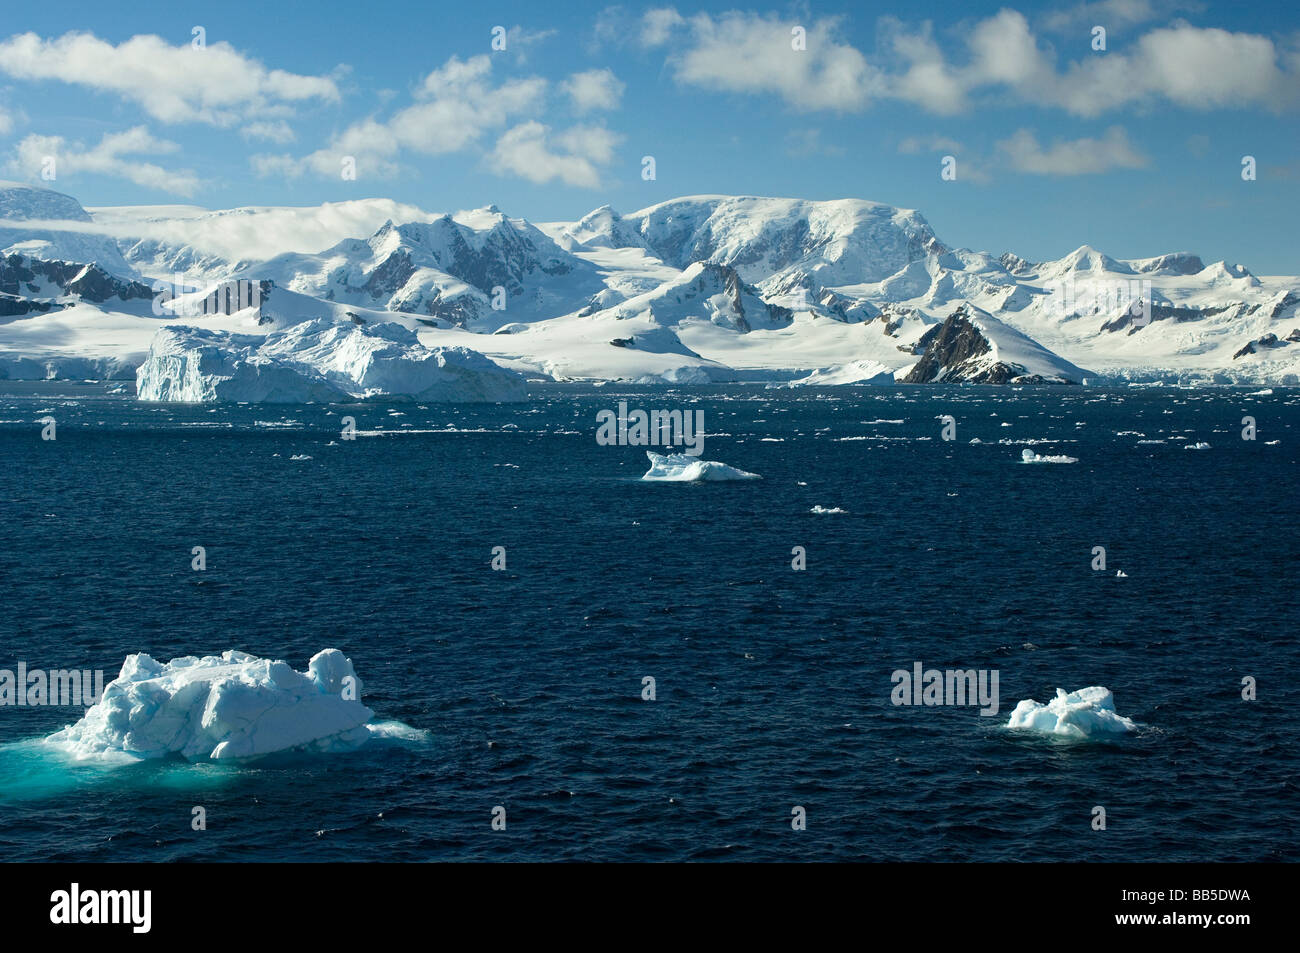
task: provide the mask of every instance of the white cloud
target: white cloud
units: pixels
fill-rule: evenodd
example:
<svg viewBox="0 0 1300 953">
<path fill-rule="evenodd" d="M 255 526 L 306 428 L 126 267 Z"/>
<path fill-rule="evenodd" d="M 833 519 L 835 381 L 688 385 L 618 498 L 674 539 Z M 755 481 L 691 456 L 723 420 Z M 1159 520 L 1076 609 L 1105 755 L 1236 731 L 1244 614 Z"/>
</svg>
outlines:
<svg viewBox="0 0 1300 953">
<path fill-rule="evenodd" d="M 512 127 L 501 136 L 489 157 L 489 163 L 496 172 L 516 175 L 541 185 L 557 180 L 569 185 L 593 188 L 600 186 L 599 167 L 612 161 L 615 148 L 622 137 L 600 126 L 578 126 L 553 137 L 551 128 L 536 121 L 529 121 Z M 552 149 L 552 141 L 563 151 Z"/>
<path fill-rule="evenodd" d="M 640 42 L 646 46 L 659 46 L 667 42 L 675 29 L 680 26 L 685 24 L 685 19 L 673 8 L 657 8 L 646 11 L 641 20 Z"/>
<path fill-rule="evenodd" d="M 1090 52 L 1058 71 L 1054 54 L 1038 41 L 1023 14 L 1006 8 L 966 31 L 966 63 L 954 64 L 933 39 L 928 24 L 911 32 L 895 19 L 882 20 L 882 27 L 899 67 L 887 73 L 888 94 L 942 115 L 970 111 L 976 94 L 1002 95 L 1017 103 L 1059 108 L 1078 116 L 1093 117 L 1127 105 L 1166 102 L 1193 109 L 1257 107 L 1277 110 L 1300 102 L 1300 62 L 1284 54 L 1268 36 L 1192 26 L 1182 21 L 1146 32 L 1131 45 L 1134 51 Z"/>
<path fill-rule="evenodd" d="M 642 18 L 642 40 L 649 45 L 671 44 L 668 61 L 678 83 L 726 92 L 775 94 L 792 106 L 807 109 L 856 110 L 864 107 L 880 89 L 880 76 L 857 49 L 839 39 L 839 21 L 833 18 L 802 23 L 775 16 L 736 12 L 723 13 L 716 18 L 704 13 L 685 19 L 672 10 L 652 10 Z M 796 26 L 806 30 L 806 50 L 794 49 L 792 31 Z"/>
<path fill-rule="evenodd" d="M 29 31 L 0 42 L 0 72 L 21 80 L 54 80 L 115 94 L 138 105 L 150 115 L 163 122 L 200 122 L 229 127 L 243 119 L 287 114 L 294 105 L 309 101 L 337 102 L 340 98 L 334 79 L 324 76 L 307 76 L 265 67 L 261 62 L 244 56 L 228 43 L 218 42 L 197 50 L 187 44 L 174 47 L 156 35 L 138 35 L 116 46 L 89 33 L 71 32 L 49 41 Z"/>
<path fill-rule="evenodd" d="M 1024 14 L 1010 7 L 964 26 L 957 41 L 940 43 L 930 22 L 907 26 L 896 17 L 881 17 L 877 31 L 878 55 L 870 59 L 845 39 L 838 19 L 796 21 L 782 16 L 735 12 L 684 17 L 671 7 L 645 12 L 638 23 L 641 44 L 666 49 L 668 67 L 679 84 L 718 91 L 776 96 L 798 109 L 860 111 L 881 98 L 909 102 L 939 116 L 967 113 L 990 102 L 1051 108 L 1090 118 L 1125 106 L 1169 103 L 1190 109 L 1239 108 L 1285 109 L 1300 104 L 1300 49 L 1279 46 L 1269 36 L 1193 26 L 1183 20 L 1152 29 L 1106 52 L 1092 52 L 1086 27 L 1069 49 L 1079 54 L 1061 63 L 1053 46 L 1040 40 Z M 1103 0 L 1066 11 L 1071 18 L 1109 17 L 1113 24 L 1135 26 L 1173 8 L 1173 0 Z M 798 24 L 807 28 L 806 52 L 791 49 L 791 29 Z M 1048 18 L 1053 25 L 1068 21 Z"/>
<path fill-rule="evenodd" d="M 137 126 L 122 132 L 105 134 L 97 146 L 87 149 L 81 143 L 69 143 L 61 136 L 29 135 L 18 144 L 9 163 L 10 172 L 18 177 L 33 178 L 42 172 L 48 156 L 55 159 L 55 176 L 97 174 L 125 179 L 136 184 L 186 196 L 193 194 L 201 182 L 190 170 L 168 170 L 153 163 L 126 158 L 130 156 L 176 152 L 180 148 L 176 143 L 154 138 L 144 126 Z"/>
<path fill-rule="evenodd" d="M 277 143 L 285 143 L 294 141 L 296 137 L 291 127 L 284 120 L 275 120 L 273 121 L 260 121 L 251 123 L 240 130 L 242 136 L 247 139 L 261 139 Z"/>
<path fill-rule="evenodd" d="M 595 69 L 573 74 L 562 86 L 563 91 L 569 95 L 575 110 L 581 113 L 596 110 L 608 110 L 617 108 L 626 86 L 610 69 Z"/>
<path fill-rule="evenodd" d="M 1050 148 L 1044 148 L 1030 130 L 1020 129 L 1009 138 L 998 143 L 998 148 L 1013 169 L 1031 174 L 1064 176 L 1102 173 L 1116 168 L 1135 169 L 1146 167 L 1150 162 L 1129 140 L 1125 131 L 1120 127 L 1111 127 L 1103 137 L 1055 141 Z"/>
<path fill-rule="evenodd" d="M 491 54 L 481 54 L 464 61 L 455 56 L 427 75 L 415 92 L 416 102 L 397 111 L 387 120 L 371 118 L 356 122 L 334 137 L 328 146 L 297 160 L 285 155 L 252 157 L 253 168 L 261 175 L 296 175 L 308 170 L 324 176 L 338 176 L 344 158 L 354 158 L 358 177 L 387 177 L 396 174 L 400 167 L 398 161 L 404 152 L 433 156 L 456 153 L 476 145 L 486 133 L 502 127 L 519 114 L 538 108 L 549 84 L 539 76 L 493 83 Z"/>
</svg>

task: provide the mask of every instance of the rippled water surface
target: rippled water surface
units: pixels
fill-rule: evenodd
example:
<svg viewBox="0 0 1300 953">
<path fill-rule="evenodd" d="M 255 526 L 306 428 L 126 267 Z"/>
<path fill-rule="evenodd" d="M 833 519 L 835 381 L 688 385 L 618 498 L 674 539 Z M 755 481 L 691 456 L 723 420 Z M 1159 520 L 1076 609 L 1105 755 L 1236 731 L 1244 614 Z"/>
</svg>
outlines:
<svg viewBox="0 0 1300 953">
<path fill-rule="evenodd" d="M 1297 860 L 1297 734 L 1300 392 L 1293 390 L 859 389 L 536 387 L 530 406 L 163 406 L 142 404 L 99 385 L 12 384 L 0 392 L 0 667 L 119 669 L 124 655 L 142 650 L 161 660 L 234 648 L 303 666 L 318 649 L 337 646 L 352 658 L 376 715 L 429 731 L 428 741 L 372 745 L 350 754 L 290 755 L 242 765 L 157 761 L 113 768 L 61 763 L 34 741 L 80 716 L 74 708 L 0 707 L 0 856 L 10 860 L 746 859 L 751 860 Z M 703 409 L 706 457 L 762 475 L 761 482 L 643 484 L 643 449 L 598 445 L 595 414 L 624 400 L 640 409 Z M 1141 729 L 1118 739 L 1070 744 L 1003 729 L 1016 701 L 1101 684 Z M 1001 709 L 893 706 L 891 673 L 919 661 L 928 667 L 998 670 Z M 1025 446 L 1079 463 L 1021 465 Z M 37 418 L 55 417 L 58 439 L 42 442 Z M 339 440 L 343 416 L 356 417 L 358 439 Z M 207 571 L 191 571 L 191 548 L 206 547 Z M 190 830 L 193 806 L 206 808 L 208 830 Z M 942 414 L 954 416 L 957 440 L 941 441 Z M 1257 679 L 1258 700 L 1242 701 L 1242 677 Z M 807 809 L 807 831 L 791 830 L 793 806 Z M 792 547 L 806 547 L 807 570 L 791 570 Z M 1241 439 L 1243 416 L 1257 419 L 1258 440 Z M 491 570 L 492 547 L 506 547 L 507 569 Z M 1107 571 L 1092 570 L 1093 546 L 1106 547 Z M 506 807 L 507 830 L 491 829 L 494 806 Z M 1090 829 L 1097 805 L 1107 809 L 1107 831 Z M 643 677 L 655 678 L 656 700 L 642 701 Z"/>
</svg>

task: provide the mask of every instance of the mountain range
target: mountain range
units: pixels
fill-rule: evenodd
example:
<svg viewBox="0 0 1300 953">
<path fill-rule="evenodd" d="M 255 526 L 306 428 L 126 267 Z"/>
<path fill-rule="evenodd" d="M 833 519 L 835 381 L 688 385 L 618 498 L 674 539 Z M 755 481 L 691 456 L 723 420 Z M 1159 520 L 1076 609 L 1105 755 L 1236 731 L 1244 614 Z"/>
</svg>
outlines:
<svg viewBox="0 0 1300 953">
<path fill-rule="evenodd" d="M 441 215 L 380 198 L 304 208 L 264 207 L 212 211 L 188 206 L 86 208 L 69 195 L 29 185 L 0 182 L 0 378 L 133 379 L 163 327 L 200 328 L 206 350 L 237 340 L 245 355 L 261 353 L 248 336 L 281 335 L 309 321 L 312 341 L 356 341 L 357 334 L 324 334 L 331 323 L 371 330 L 395 323 L 410 332 L 376 331 L 375 361 L 408 340 L 426 362 L 443 348 L 467 349 L 532 379 L 692 383 L 762 380 L 779 386 L 913 383 L 1058 384 L 1145 382 L 1232 384 L 1300 384 L 1300 277 L 1254 275 L 1244 266 L 1178 252 L 1124 261 L 1084 245 L 1062 258 L 1044 262 L 949 247 L 918 212 L 863 200 L 818 201 L 717 195 L 681 197 L 624 215 L 605 205 L 572 222 L 533 223 L 490 207 Z M 184 334 L 166 333 L 169 361 Z M 235 282 L 255 294 L 223 293 Z"/>
</svg>

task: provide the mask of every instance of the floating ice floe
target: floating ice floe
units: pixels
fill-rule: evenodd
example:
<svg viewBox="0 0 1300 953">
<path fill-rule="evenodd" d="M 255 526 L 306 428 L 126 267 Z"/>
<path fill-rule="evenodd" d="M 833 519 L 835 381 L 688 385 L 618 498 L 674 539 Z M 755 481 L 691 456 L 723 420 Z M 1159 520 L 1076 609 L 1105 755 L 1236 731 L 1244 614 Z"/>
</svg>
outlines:
<svg viewBox="0 0 1300 953">
<path fill-rule="evenodd" d="M 1194 444 L 1185 444 L 1183 449 L 1202 450 L 1206 450 L 1211 449 L 1211 445 L 1207 442 L 1198 442 Z"/>
<path fill-rule="evenodd" d="M 676 454 L 662 455 L 646 450 L 651 466 L 641 479 L 647 481 L 678 482 L 726 481 L 762 479 L 759 475 L 740 470 L 719 462 L 703 460 L 686 454 Z"/>
<path fill-rule="evenodd" d="M 1055 698 L 1045 705 L 1030 699 L 1020 701 L 1010 715 L 1007 728 L 1022 729 L 1063 738 L 1078 739 L 1126 733 L 1136 730 L 1137 726 L 1133 721 L 1116 713 L 1112 692 L 1105 687 L 1093 686 L 1068 693 L 1058 688 Z"/>
<path fill-rule="evenodd" d="M 220 656 L 182 657 L 163 664 L 143 653 L 127 656 L 118 677 L 106 686 L 100 701 L 88 709 L 80 721 L 45 739 L 75 759 L 140 760 L 178 754 L 190 760 L 246 758 L 294 749 L 323 751 L 355 748 L 370 737 L 372 711 L 359 701 L 361 685 L 350 660 L 337 649 L 325 649 L 311 658 L 306 672 L 297 672 L 287 663 L 230 650 Z"/>
<path fill-rule="evenodd" d="M 840 507 L 827 508 L 820 505 L 816 505 L 809 511 L 814 514 L 843 514 L 848 512 Z"/>
<path fill-rule="evenodd" d="M 1077 458 L 1064 455 L 1040 455 L 1027 448 L 1022 451 L 1021 462 L 1026 464 L 1035 463 L 1052 463 L 1065 464 L 1078 462 Z"/>
</svg>

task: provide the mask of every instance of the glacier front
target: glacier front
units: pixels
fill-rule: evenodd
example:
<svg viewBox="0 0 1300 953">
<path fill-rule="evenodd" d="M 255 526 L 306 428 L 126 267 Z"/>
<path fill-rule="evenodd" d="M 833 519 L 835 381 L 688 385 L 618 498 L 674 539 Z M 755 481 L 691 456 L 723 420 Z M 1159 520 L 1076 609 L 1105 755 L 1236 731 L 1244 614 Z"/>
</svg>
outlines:
<svg viewBox="0 0 1300 953">
<path fill-rule="evenodd" d="M 513 402 L 526 400 L 527 388 L 522 376 L 465 347 L 424 347 L 414 331 L 395 323 L 355 324 L 317 318 L 262 335 L 168 324 L 156 333 L 145 361 L 137 370 L 137 395 L 141 400 L 188 402 L 242 401 L 276 403 L 339 402 L 376 397 L 399 397 L 425 401 L 468 402 Z"/>
</svg>

